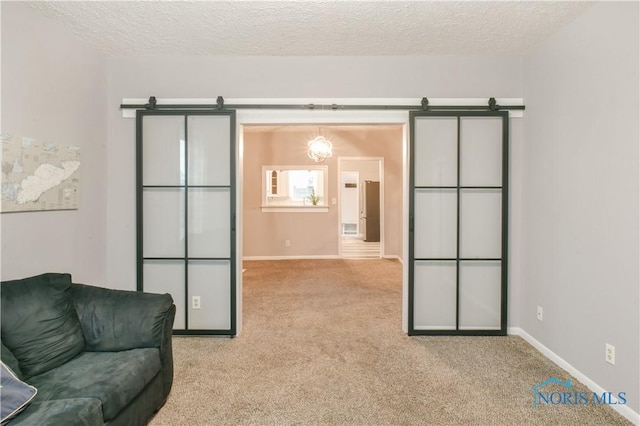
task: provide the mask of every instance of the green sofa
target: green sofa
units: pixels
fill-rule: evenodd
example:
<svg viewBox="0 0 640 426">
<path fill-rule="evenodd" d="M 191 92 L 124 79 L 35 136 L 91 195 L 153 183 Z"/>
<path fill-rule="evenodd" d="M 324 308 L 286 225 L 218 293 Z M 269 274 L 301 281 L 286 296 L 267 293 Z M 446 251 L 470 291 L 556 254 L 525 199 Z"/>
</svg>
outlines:
<svg viewBox="0 0 640 426">
<path fill-rule="evenodd" d="M 25 279 L 1 282 L 1 313 L 2 363 L 9 367 L 19 380 L 38 389 L 36 395 L 24 409 L 7 422 L 11 425 L 145 425 L 163 405 L 170 391 L 173 379 L 172 328 L 176 309 L 171 296 L 109 289 L 73 283 L 69 274 L 49 273 Z"/>
</svg>

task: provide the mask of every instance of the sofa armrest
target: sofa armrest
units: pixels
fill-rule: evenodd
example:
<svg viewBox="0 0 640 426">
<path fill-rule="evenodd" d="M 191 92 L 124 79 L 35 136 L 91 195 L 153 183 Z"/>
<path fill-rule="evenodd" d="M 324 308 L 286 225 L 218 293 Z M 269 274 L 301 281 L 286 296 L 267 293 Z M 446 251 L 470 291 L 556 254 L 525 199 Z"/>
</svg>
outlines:
<svg viewBox="0 0 640 426">
<path fill-rule="evenodd" d="M 131 291 L 116 290 L 79 284 L 72 284 L 72 296 L 86 342 L 86 351 L 118 351 L 139 348 L 157 347 L 162 350 L 168 335 L 170 341 L 171 331 L 175 310 L 172 297 L 168 294 L 161 295 Z"/>
</svg>

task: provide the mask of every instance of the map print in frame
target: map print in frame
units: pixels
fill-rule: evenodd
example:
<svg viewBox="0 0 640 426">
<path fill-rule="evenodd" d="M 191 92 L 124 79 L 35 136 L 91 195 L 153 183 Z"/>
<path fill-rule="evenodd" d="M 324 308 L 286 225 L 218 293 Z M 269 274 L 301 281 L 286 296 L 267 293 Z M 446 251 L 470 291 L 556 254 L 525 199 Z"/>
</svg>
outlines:
<svg viewBox="0 0 640 426">
<path fill-rule="evenodd" d="M 10 135 L 2 135 L 2 198 L 1 209 L 2 213 L 10 212 L 78 209 L 79 202 L 80 164 L 80 151 L 79 147 L 61 145 L 46 142 L 27 137 L 14 137 Z"/>
</svg>

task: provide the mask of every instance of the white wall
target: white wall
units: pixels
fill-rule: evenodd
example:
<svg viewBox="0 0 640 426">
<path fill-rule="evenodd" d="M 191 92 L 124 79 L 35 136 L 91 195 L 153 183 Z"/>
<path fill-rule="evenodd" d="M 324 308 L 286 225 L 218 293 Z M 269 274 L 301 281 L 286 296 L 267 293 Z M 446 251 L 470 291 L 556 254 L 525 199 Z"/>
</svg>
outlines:
<svg viewBox="0 0 640 426">
<path fill-rule="evenodd" d="M 41 17 L 26 5 L 19 2 L 1 2 L 2 84 L 2 131 L 18 136 L 27 136 L 57 144 L 80 146 L 81 150 L 81 180 L 79 209 L 74 211 L 11 213 L 1 214 L 2 240 L 1 276 L 3 280 L 21 278 L 46 272 L 70 272 L 75 281 L 103 285 L 105 281 L 106 180 L 106 58 L 74 36 Z"/>
<path fill-rule="evenodd" d="M 640 411 L 639 248 L 639 8 L 636 2 L 621 3 L 599 3 L 526 57 L 524 64 L 524 92 L 526 104 L 522 218 L 523 270 L 520 324 L 526 332 L 599 385 L 612 392 L 627 391 L 628 406 L 636 412 Z M 616 346 L 616 366 L 605 364 L 605 342 Z M 544 322 L 536 321 L 536 308 L 540 304 L 544 309 Z"/>
</svg>

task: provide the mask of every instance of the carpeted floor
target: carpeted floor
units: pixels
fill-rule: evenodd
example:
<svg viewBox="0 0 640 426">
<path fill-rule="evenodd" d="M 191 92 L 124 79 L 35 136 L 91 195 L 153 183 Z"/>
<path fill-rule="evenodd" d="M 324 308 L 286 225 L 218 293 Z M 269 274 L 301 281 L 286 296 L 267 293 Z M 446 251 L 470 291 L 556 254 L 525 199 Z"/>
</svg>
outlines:
<svg viewBox="0 0 640 426">
<path fill-rule="evenodd" d="M 571 377 L 519 337 L 409 337 L 401 331 L 401 264 L 392 260 L 300 260 L 296 261 L 250 261 L 244 263 L 244 328 L 242 334 L 235 339 L 223 338 L 174 337 L 175 378 L 172 391 L 166 404 L 152 420 L 151 425 L 534 425 L 616 425 L 631 424 L 609 407 L 596 405 L 544 405 L 534 408 L 531 387 L 554 376 L 563 381 Z M 581 383 L 571 378 L 577 391 L 588 391 Z"/>
</svg>

